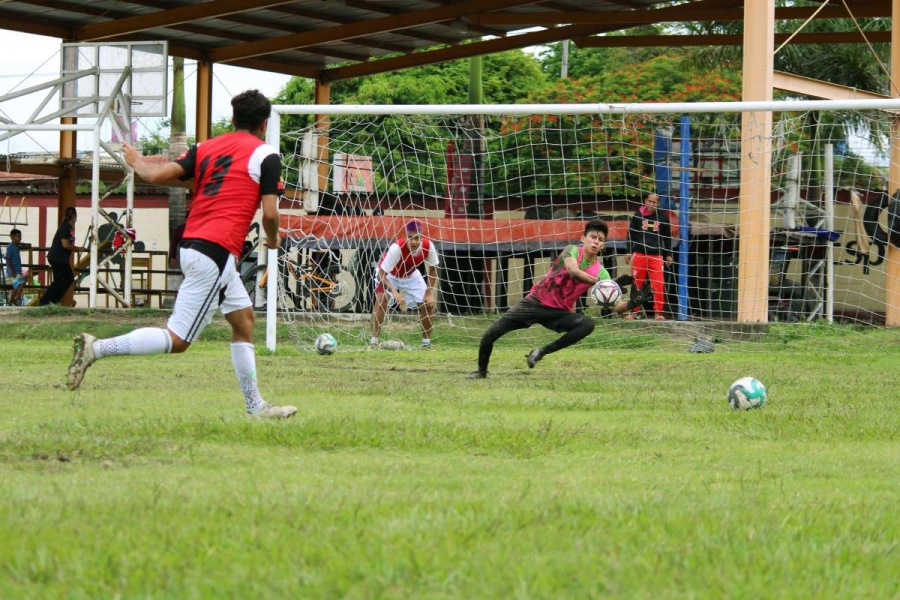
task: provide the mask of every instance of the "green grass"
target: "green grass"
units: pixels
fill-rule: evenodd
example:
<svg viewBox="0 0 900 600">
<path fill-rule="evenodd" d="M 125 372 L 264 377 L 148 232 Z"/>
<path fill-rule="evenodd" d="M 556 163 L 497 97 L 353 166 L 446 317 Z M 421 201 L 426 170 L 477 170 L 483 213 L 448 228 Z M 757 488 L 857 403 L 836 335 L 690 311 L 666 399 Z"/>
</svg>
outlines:
<svg viewBox="0 0 900 600">
<path fill-rule="evenodd" d="M 498 342 L 489 380 L 469 382 L 463 376 L 474 368 L 475 347 L 442 347 L 432 352 L 342 352 L 327 358 L 286 349 L 257 358 L 262 390 L 270 401 L 299 405 L 299 417 L 285 423 L 246 420 L 229 359 L 227 328 L 218 320 L 205 340 L 181 356 L 113 358 L 92 367 L 79 394 L 61 389 L 71 334 L 84 326 L 107 335 L 161 319 L 155 312 L 113 319 L 87 312 L 62 321 L 23 318 L 3 325 L 0 353 L 0 598 L 210 597 L 384 598 L 669 598 L 882 598 L 899 597 L 900 521 L 897 517 L 900 421 L 895 417 L 896 343 L 882 333 L 851 335 L 841 328 L 818 327 L 801 336 L 779 329 L 753 352 L 725 351 L 699 356 L 643 342 L 629 349 L 574 348 L 548 357 L 531 372 L 523 364 L 527 346 L 513 339 Z M 766 383 L 771 397 L 765 409 L 743 413 L 728 410 L 724 395 L 731 380 L 750 374 Z"/>
</svg>

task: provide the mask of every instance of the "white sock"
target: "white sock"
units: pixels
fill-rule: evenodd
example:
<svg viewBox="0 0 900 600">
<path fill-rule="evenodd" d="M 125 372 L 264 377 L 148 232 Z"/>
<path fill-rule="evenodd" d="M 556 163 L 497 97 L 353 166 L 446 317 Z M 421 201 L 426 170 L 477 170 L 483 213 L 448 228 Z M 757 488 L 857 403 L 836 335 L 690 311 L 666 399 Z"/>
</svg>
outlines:
<svg viewBox="0 0 900 600">
<path fill-rule="evenodd" d="M 422 344 L 423 346 L 427 346 L 431 344 L 431 342 L 430 338 L 423 338 L 422 340 Z"/>
<path fill-rule="evenodd" d="M 231 355 L 235 373 L 245 398 L 247 413 L 257 413 L 267 406 L 259 392 L 258 387 L 255 360 L 254 344 L 245 342 L 231 342 Z"/>
<path fill-rule="evenodd" d="M 171 352 L 172 341 L 168 330 L 161 328 L 141 328 L 124 335 L 113 338 L 96 340 L 92 347 L 95 357 L 100 358 L 117 355 L 145 355 L 162 354 Z"/>
<path fill-rule="evenodd" d="M 375 336 L 371 336 L 369 342 L 370 345 L 377 345 L 379 342 L 379 338 Z"/>
</svg>

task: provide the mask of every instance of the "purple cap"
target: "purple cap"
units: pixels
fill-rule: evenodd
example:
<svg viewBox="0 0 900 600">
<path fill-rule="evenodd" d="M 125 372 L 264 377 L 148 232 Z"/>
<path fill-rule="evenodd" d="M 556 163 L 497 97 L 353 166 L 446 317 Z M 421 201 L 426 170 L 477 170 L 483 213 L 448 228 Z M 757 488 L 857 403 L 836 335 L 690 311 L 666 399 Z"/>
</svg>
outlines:
<svg viewBox="0 0 900 600">
<path fill-rule="evenodd" d="M 409 234 L 421 234 L 422 230 L 421 223 L 416 220 L 410 220 L 405 226 L 405 231 Z"/>
</svg>

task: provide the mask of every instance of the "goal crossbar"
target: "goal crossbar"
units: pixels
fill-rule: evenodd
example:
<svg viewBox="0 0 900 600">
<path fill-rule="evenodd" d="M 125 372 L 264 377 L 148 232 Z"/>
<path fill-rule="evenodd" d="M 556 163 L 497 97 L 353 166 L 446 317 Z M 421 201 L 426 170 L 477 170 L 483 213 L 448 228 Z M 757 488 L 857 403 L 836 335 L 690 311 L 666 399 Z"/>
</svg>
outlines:
<svg viewBox="0 0 900 600">
<path fill-rule="evenodd" d="M 860 110 L 900 110 L 900 99 L 834 100 L 795 100 L 735 102 L 640 103 L 618 104 L 515 104 L 492 105 L 454 104 L 440 105 L 274 105 L 272 110 L 278 114 L 373 115 L 407 114 L 412 115 L 501 115 L 562 114 L 638 114 L 719 112 L 724 113 L 768 111 Z"/>
</svg>

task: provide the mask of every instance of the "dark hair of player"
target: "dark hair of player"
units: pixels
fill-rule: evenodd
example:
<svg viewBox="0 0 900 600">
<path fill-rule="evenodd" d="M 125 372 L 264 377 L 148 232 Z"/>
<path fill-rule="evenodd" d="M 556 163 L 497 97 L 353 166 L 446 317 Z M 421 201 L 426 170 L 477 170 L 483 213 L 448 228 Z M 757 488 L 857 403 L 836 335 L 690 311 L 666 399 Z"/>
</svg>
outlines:
<svg viewBox="0 0 900 600">
<path fill-rule="evenodd" d="M 265 120 L 269 118 L 271 111 L 271 103 L 264 95 L 257 90 L 249 90 L 237 95 L 231 100 L 233 111 L 233 123 L 236 129 L 241 130 L 256 131 Z"/>
<path fill-rule="evenodd" d="M 589 232 L 594 231 L 601 232 L 604 236 L 604 237 L 608 236 L 608 228 L 607 223 L 599 219 L 595 219 L 588 222 L 585 227 L 584 232 L 585 237 Z"/>
<path fill-rule="evenodd" d="M 15 228 L 11 230 L 9 235 L 12 237 L 17 235 L 21 236 L 21 230 Z"/>
<path fill-rule="evenodd" d="M 64 221 L 69 221 L 77 215 L 77 211 L 75 207 L 67 207 L 64 212 Z"/>
</svg>

